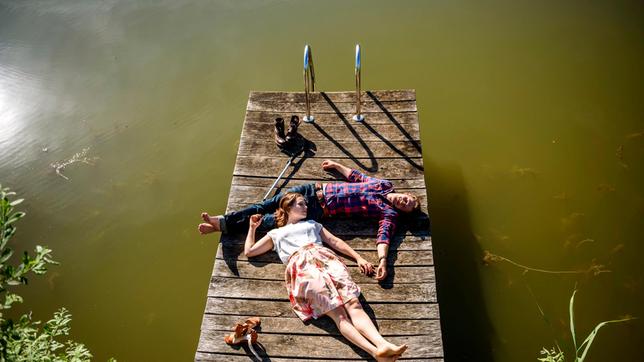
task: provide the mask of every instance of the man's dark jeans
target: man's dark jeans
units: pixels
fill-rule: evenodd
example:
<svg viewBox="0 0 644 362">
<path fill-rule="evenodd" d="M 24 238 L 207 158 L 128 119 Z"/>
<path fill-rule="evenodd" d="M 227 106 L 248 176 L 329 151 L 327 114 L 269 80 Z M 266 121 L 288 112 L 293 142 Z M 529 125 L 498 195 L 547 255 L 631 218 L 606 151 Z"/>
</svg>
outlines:
<svg viewBox="0 0 644 362">
<path fill-rule="evenodd" d="M 259 231 L 267 231 L 276 227 L 276 223 L 274 213 L 279 206 L 279 202 L 284 194 L 288 192 L 294 192 L 302 194 L 306 200 L 308 209 L 306 220 L 311 220 L 320 221 L 323 216 L 323 211 L 315 192 L 315 184 L 311 183 L 291 188 L 271 198 L 267 199 L 260 203 L 252 205 L 239 211 L 224 215 L 224 220 L 225 225 L 222 225 L 222 229 L 227 233 L 239 233 L 246 232 L 248 228 L 250 216 L 256 214 L 261 214 L 263 217 L 261 224 L 258 228 Z"/>
</svg>

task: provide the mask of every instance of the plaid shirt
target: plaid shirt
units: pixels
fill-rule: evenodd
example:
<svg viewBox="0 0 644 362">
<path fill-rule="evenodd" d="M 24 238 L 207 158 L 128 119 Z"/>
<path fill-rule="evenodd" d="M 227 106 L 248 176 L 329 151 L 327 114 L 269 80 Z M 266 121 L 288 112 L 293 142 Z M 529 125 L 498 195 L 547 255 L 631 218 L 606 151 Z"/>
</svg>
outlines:
<svg viewBox="0 0 644 362">
<path fill-rule="evenodd" d="M 389 244 L 395 230 L 399 214 L 390 203 L 386 200 L 386 195 L 394 191 L 393 184 L 389 181 L 367 176 L 356 170 L 352 170 L 348 178 L 348 182 L 326 184 L 324 191 L 324 197 L 327 211 L 329 217 L 354 217 L 375 218 L 379 218 L 379 226 L 376 243 L 382 243 Z"/>
</svg>

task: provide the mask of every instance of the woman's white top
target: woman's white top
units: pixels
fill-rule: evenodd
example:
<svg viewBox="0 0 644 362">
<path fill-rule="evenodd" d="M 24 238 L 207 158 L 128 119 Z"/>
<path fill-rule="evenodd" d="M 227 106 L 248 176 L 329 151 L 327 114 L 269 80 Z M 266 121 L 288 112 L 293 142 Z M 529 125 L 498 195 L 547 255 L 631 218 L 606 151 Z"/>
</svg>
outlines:
<svg viewBox="0 0 644 362">
<path fill-rule="evenodd" d="M 322 240 L 320 236 L 322 225 L 312 220 L 308 220 L 292 224 L 288 224 L 282 227 L 272 230 L 267 233 L 271 238 L 274 246 L 272 250 L 276 251 L 283 263 L 286 264 L 290 256 L 301 247 L 313 243 L 322 245 Z"/>
</svg>

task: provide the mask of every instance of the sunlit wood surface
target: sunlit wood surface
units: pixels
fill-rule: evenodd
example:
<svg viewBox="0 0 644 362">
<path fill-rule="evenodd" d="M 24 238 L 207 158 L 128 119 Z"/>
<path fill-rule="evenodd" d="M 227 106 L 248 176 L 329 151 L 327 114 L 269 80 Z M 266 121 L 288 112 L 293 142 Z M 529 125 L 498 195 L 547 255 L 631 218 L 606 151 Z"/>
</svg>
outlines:
<svg viewBox="0 0 644 362">
<path fill-rule="evenodd" d="M 301 123 L 299 132 L 308 142 L 310 151 L 296 158 L 278 185 L 278 192 L 303 183 L 339 180 L 338 176 L 324 172 L 319 165 L 328 157 L 372 176 L 391 180 L 399 191 L 410 191 L 420 196 L 422 215 L 401 225 L 391 245 L 388 279 L 381 283 L 360 274 L 354 261 L 343 257 L 354 279 L 362 289 L 361 303 L 382 334 L 393 343 L 405 343 L 410 346 L 403 359 L 443 361 L 443 353 L 428 211 L 415 91 L 411 90 L 363 92 L 362 97 L 362 112 L 366 119 L 361 124 L 351 119 L 355 110 L 355 92 L 317 92 L 312 94 L 312 112 L 316 120 L 313 124 Z M 284 284 L 284 266 L 274 252 L 249 259 L 242 254 L 245 235 L 222 235 L 211 277 L 195 361 L 238 361 L 251 360 L 252 355 L 247 348 L 232 347 L 225 344 L 223 338 L 237 322 L 254 315 L 263 318 L 259 335 L 260 347 L 256 349 L 266 361 L 325 360 L 363 360 L 371 357 L 343 338 L 328 316 L 304 325 L 291 310 Z M 274 118 L 282 116 L 288 126 L 291 115 L 305 116 L 304 93 L 270 92 L 251 92 L 249 99 L 228 201 L 228 212 L 260 201 L 290 157 L 278 150 L 273 139 Z M 377 220 L 325 220 L 323 224 L 373 263 L 377 263 L 375 244 Z"/>
</svg>

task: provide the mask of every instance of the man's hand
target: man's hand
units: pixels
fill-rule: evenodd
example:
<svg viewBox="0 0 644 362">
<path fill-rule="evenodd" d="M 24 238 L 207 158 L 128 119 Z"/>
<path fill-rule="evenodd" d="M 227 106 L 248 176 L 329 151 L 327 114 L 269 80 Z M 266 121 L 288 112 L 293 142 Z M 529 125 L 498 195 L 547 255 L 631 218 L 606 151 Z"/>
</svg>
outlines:
<svg viewBox="0 0 644 362">
<path fill-rule="evenodd" d="M 384 280 L 387 276 L 387 262 L 386 258 L 381 258 L 378 266 L 376 270 L 376 274 L 375 278 L 380 281 Z"/>
<path fill-rule="evenodd" d="M 328 160 L 324 160 L 321 165 L 324 170 L 327 171 L 331 171 L 335 169 L 337 169 L 338 163 L 327 159 Z"/>
<path fill-rule="evenodd" d="M 260 225 L 263 218 L 263 216 L 259 214 L 255 214 L 251 216 L 249 222 L 249 229 L 258 229 L 256 228 Z"/>
<path fill-rule="evenodd" d="M 324 160 L 321 165 L 324 170 L 328 172 L 335 170 L 336 171 L 343 175 L 347 180 L 352 172 L 352 169 L 337 162 L 329 160 Z"/>
<path fill-rule="evenodd" d="M 370 275 L 373 273 L 374 269 L 373 270 L 373 265 L 361 257 L 357 257 L 356 261 L 362 273 L 366 275 Z"/>
</svg>

